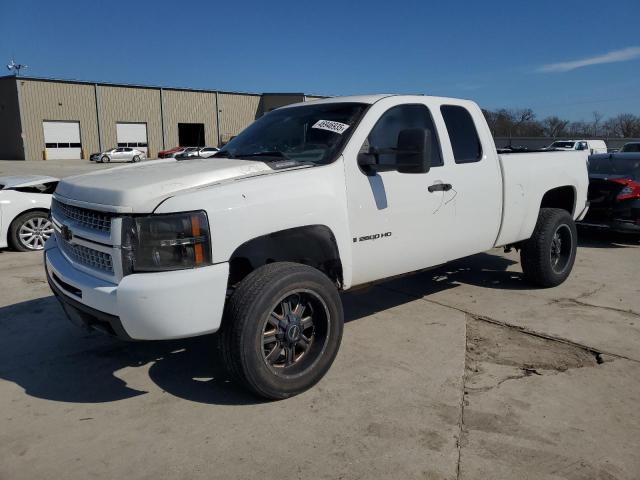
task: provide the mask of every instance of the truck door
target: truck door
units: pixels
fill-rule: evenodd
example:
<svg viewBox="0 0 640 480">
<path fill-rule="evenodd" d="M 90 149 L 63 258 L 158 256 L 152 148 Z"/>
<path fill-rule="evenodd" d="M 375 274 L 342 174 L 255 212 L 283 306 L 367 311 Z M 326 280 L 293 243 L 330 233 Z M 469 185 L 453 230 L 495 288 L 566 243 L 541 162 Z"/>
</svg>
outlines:
<svg viewBox="0 0 640 480">
<path fill-rule="evenodd" d="M 440 115 L 447 131 L 441 137 L 445 164 L 450 166 L 442 179 L 453 186 L 447 199 L 454 220 L 448 234 L 449 250 L 453 255 L 449 260 L 487 251 L 494 246 L 501 223 L 502 213 L 502 175 L 496 150 L 488 127 L 481 111 L 477 106 L 470 104 L 442 104 L 434 116 Z"/>
<path fill-rule="evenodd" d="M 444 165 L 439 136 L 427 104 L 401 104 L 384 109 L 379 105 L 374 105 L 368 115 L 369 121 L 363 123 L 349 143 L 353 148 L 345 149 L 345 169 L 349 219 L 352 241 L 352 286 L 395 275 L 417 270 L 442 263 L 449 258 L 450 233 L 454 227 L 453 211 L 446 202 L 448 192 L 446 187 L 448 166 Z M 426 128 L 431 134 L 431 170 L 426 173 L 399 173 L 394 168 L 396 153 L 379 154 L 379 163 L 388 167 L 387 171 L 366 172 L 358 166 L 357 155 L 359 151 L 372 151 L 392 152 L 397 146 L 399 134 L 403 129 Z"/>
</svg>

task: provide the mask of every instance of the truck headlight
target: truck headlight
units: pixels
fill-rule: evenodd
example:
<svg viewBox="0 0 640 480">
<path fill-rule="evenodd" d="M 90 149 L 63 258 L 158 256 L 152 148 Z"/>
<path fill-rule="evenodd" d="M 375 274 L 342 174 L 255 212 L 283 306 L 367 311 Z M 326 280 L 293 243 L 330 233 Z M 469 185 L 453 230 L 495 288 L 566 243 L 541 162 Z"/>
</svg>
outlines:
<svg viewBox="0 0 640 480">
<path fill-rule="evenodd" d="M 123 275 L 141 272 L 151 272 L 186 269 L 211 265 L 211 247 L 209 226 L 206 213 L 202 211 L 173 214 L 161 214 L 137 217 L 127 217 L 123 219 L 122 234 L 122 251 Z"/>
</svg>

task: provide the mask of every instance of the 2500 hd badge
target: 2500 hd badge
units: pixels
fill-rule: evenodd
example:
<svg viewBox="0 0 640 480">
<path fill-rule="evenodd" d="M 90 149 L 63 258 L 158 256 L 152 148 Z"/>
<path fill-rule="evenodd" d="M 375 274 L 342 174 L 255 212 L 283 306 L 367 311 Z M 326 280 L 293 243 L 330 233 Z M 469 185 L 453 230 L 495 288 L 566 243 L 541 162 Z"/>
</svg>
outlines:
<svg viewBox="0 0 640 480">
<path fill-rule="evenodd" d="M 381 238 L 390 237 L 392 234 L 392 232 L 383 232 L 385 233 L 381 233 L 364 236 L 358 237 L 354 237 L 353 239 L 353 243 L 361 242 L 371 240 L 376 240 Z"/>
</svg>

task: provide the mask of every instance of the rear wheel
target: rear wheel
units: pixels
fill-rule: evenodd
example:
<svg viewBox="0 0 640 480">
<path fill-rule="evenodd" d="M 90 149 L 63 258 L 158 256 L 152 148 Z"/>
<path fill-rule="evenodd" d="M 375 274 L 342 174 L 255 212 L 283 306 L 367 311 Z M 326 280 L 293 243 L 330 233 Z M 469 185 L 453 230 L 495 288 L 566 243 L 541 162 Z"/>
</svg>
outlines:
<svg viewBox="0 0 640 480">
<path fill-rule="evenodd" d="M 554 287 L 564 282 L 569 275 L 574 265 L 577 247 L 577 232 L 574 220 L 566 210 L 549 208 L 544 208 L 540 210 L 536 226 L 530 239 L 523 243 L 521 251 L 521 261 L 525 278 L 532 283 L 544 287 Z"/>
<path fill-rule="evenodd" d="M 53 233 L 53 227 L 47 213 L 43 211 L 31 211 L 23 214 L 16 218 L 12 223 L 9 230 L 9 237 L 12 247 L 19 251 L 31 251 L 42 250 L 46 241 Z"/>
<path fill-rule="evenodd" d="M 316 384 L 329 369 L 338 351 L 343 331 L 343 313 L 338 291 L 329 278 L 316 269 L 304 265 L 285 262 L 279 262 L 264 266 L 254 271 L 242 281 L 229 300 L 222 329 L 218 337 L 223 359 L 230 372 L 251 391 L 259 396 L 270 399 L 282 399 L 301 393 Z"/>
</svg>

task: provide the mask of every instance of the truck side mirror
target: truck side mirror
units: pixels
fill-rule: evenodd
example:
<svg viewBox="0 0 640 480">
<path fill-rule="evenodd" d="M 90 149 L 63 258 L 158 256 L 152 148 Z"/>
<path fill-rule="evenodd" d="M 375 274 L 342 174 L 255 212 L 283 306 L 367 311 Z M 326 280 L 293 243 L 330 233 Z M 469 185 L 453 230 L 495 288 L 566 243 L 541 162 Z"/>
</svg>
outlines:
<svg viewBox="0 0 640 480">
<path fill-rule="evenodd" d="M 372 150 L 371 148 L 369 152 L 362 152 L 358 153 L 357 160 L 359 166 L 365 171 L 369 172 L 373 172 L 377 169 L 378 163 L 378 154 Z"/>
<path fill-rule="evenodd" d="M 398 137 L 398 145 L 396 161 L 397 169 L 398 173 L 426 173 L 430 170 L 431 156 L 431 132 L 426 129 L 414 128 L 400 131 Z"/>
</svg>

